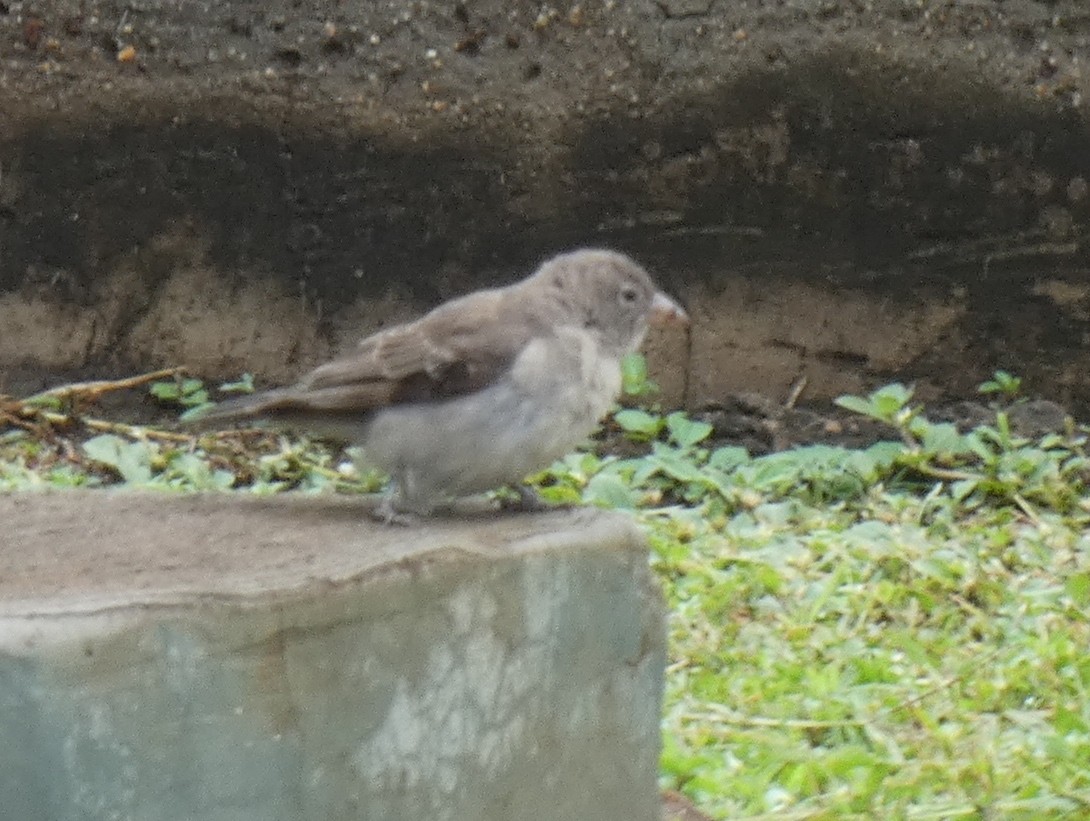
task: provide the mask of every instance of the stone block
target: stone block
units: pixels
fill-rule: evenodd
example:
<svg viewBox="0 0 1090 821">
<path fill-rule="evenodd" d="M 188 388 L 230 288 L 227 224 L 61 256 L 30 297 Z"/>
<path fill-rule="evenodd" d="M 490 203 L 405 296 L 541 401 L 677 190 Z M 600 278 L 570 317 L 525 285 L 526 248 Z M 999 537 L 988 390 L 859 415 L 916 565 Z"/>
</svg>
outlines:
<svg viewBox="0 0 1090 821">
<path fill-rule="evenodd" d="M 518 516 L 486 515 L 438 520 L 418 528 L 385 528 L 369 521 L 362 501 L 340 497 L 265 498 L 76 491 L 0 496 L 0 802 L 3 817 L 27 821 L 337 821 L 341 819 L 403 821 L 634 821 L 658 819 L 659 712 L 664 662 L 663 610 L 641 535 L 625 516 L 590 510 Z"/>
</svg>

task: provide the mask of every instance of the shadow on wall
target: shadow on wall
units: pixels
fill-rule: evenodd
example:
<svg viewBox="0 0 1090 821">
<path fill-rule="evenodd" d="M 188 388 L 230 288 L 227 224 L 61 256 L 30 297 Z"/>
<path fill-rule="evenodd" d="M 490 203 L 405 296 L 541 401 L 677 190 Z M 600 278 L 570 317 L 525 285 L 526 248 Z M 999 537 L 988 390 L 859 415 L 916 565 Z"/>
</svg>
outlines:
<svg viewBox="0 0 1090 821">
<path fill-rule="evenodd" d="M 0 147 L 6 159 L 0 184 L 0 300 L 27 300 L 100 314 L 77 368 L 110 361 L 132 367 L 147 364 L 128 339 L 190 252 L 160 239 L 182 233 L 227 292 L 250 288 L 248 307 L 265 289 L 273 300 L 296 295 L 322 344 L 295 341 L 292 357 L 304 363 L 339 341 L 347 310 L 361 296 L 399 298 L 413 309 L 487 283 L 512 280 L 540 258 L 562 247 L 602 243 L 634 252 L 700 316 L 690 368 L 699 394 L 767 386 L 770 366 L 777 386 L 823 363 L 811 376 L 836 382 L 828 392 L 891 377 L 926 379 L 959 391 L 997 366 L 1041 370 L 1044 382 L 1068 397 L 1080 393 L 1075 374 L 1056 361 L 1086 354 L 1090 295 L 1084 288 L 1090 176 L 1086 125 L 1076 113 L 1012 102 L 967 78 L 847 54 L 780 73 L 754 73 L 701 97 L 664 102 L 657 116 L 635 121 L 619 114 L 574 121 L 558 151 L 535 153 L 513 126 L 508 143 L 456 132 L 443 144 L 421 146 L 391 137 L 330 135 L 281 118 L 226 126 L 211 113 L 191 110 L 185 118 L 88 122 L 76 126 L 43 120 Z M 872 348 L 899 330 L 885 325 L 854 335 L 852 325 L 901 316 L 909 327 L 921 309 L 930 317 L 943 305 L 952 309 L 896 355 Z M 10 339 L 0 342 L 0 363 L 34 359 Z M 751 317 L 746 339 L 723 339 L 724 331 Z M 761 293 L 783 293 L 768 322 Z M 748 372 L 728 363 L 764 350 Z M 103 309 L 103 300 L 123 300 L 120 308 Z M 124 268 L 124 287 L 110 277 Z M 832 379 L 850 371 L 855 382 Z"/>
</svg>

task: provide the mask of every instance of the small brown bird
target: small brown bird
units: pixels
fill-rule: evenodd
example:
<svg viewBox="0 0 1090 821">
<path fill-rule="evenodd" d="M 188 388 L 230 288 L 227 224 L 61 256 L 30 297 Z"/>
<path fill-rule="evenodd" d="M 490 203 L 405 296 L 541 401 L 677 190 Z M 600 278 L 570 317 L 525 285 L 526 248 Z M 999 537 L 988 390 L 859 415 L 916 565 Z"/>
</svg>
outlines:
<svg viewBox="0 0 1090 821">
<path fill-rule="evenodd" d="M 639 347 L 649 324 L 687 323 L 687 315 L 675 302 L 657 290 L 646 271 L 626 255 L 608 250 L 580 250 L 551 257 L 526 279 L 505 287 L 479 291 L 447 302 L 415 321 L 385 329 L 362 340 L 354 350 L 317 368 L 292 386 L 224 402 L 200 418 L 200 422 L 262 418 L 282 427 L 296 427 L 361 445 L 368 462 L 391 474 L 393 491 L 378 512 L 388 521 L 401 519 L 398 514 L 428 514 L 443 501 L 516 483 L 573 449 L 592 432 L 621 391 L 621 359 Z"/>
</svg>

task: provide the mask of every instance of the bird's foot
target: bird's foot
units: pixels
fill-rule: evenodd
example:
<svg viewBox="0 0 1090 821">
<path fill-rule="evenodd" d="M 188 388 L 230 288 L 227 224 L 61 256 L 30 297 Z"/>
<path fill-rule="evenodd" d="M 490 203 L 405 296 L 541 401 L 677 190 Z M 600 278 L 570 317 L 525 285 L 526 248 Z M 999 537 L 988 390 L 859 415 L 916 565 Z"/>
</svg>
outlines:
<svg viewBox="0 0 1090 821">
<path fill-rule="evenodd" d="M 571 505 L 547 502 L 532 486 L 520 484 L 509 488 L 516 495 L 504 494 L 499 497 L 500 510 L 510 512 L 543 512 L 567 508 Z"/>
<path fill-rule="evenodd" d="M 421 516 L 417 514 L 404 512 L 397 510 L 392 493 L 383 497 L 383 501 L 370 512 L 373 519 L 387 526 L 411 527 L 420 524 Z"/>
</svg>

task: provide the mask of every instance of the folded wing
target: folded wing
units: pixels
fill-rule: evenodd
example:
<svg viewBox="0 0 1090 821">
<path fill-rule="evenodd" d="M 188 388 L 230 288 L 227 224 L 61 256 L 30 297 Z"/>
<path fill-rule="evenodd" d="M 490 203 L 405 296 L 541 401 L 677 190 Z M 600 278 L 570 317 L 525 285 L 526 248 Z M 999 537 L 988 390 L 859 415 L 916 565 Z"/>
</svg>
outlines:
<svg viewBox="0 0 1090 821">
<path fill-rule="evenodd" d="M 439 400 L 477 391 L 490 384 L 511 366 L 516 357 L 540 328 L 520 305 L 510 303 L 505 289 L 475 293 L 441 306 L 419 320 L 382 331 L 362 340 L 356 349 L 319 367 L 302 378 L 296 385 L 221 403 L 200 421 L 252 417 L 285 417 L 294 419 L 308 415 L 355 415 L 393 404 Z"/>
</svg>

